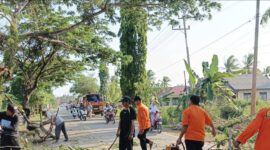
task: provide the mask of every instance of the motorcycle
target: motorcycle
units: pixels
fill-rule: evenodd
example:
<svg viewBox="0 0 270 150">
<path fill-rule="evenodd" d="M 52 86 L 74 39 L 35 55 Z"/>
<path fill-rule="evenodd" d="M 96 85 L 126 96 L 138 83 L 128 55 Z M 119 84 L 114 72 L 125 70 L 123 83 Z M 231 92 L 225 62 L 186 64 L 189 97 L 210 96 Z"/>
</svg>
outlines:
<svg viewBox="0 0 270 150">
<path fill-rule="evenodd" d="M 71 111 L 71 113 L 74 119 L 76 119 L 77 113 L 76 108 L 72 108 Z"/>
<path fill-rule="evenodd" d="M 105 117 L 106 124 L 107 124 L 111 121 L 112 121 L 114 125 L 115 123 L 115 115 L 113 110 L 107 110 L 103 113 L 105 113 L 104 117 Z"/>
<path fill-rule="evenodd" d="M 162 132 L 162 119 L 160 115 L 159 116 L 159 112 L 157 112 L 155 116 L 154 123 L 151 128 L 150 131 L 157 130 L 159 134 L 160 133 Z"/>
<path fill-rule="evenodd" d="M 87 111 L 83 109 L 79 109 L 78 118 L 79 116 L 80 120 L 82 120 L 86 121 L 87 115 Z"/>
</svg>

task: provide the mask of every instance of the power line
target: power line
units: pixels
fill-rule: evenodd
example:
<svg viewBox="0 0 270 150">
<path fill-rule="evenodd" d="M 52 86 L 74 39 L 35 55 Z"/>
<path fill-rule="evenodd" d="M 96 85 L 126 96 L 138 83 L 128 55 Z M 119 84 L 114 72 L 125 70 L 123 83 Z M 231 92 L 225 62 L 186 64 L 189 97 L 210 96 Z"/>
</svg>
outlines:
<svg viewBox="0 0 270 150">
<path fill-rule="evenodd" d="M 224 38 L 236 31 L 240 29 L 241 28 L 254 20 L 256 18 L 252 18 L 254 19 L 251 19 L 242 24 L 229 32 L 225 34 L 213 41 L 197 50 L 192 53 L 191 56 L 194 55 L 199 52 L 210 46 Z"/>
<path fill-rule="evenodd" d="M 191 56 L 201 51 L 217 42 L 222 39 L 234 32 L 238 30 L 244 26 L 249 23 L 256 18 L 254 18 L 253 16 L 253 18 L 245 22 L 239 26 L 235 28 L 229 32 L 223 35 L 217 39 L 213 41 L 208 44 L 207 44 L 193 53 L 192 52 Z M 180 60 L 178 60 L 175 62 L 171 64 L 170 64 L 163 68 L 158 71 L 158 72 L 161 71 L 162 71 L 171 67 L 182 61 L 183 58 L 184 60 L 183 56 Z"/>
<path fill-rule="evenodd" d="M 150 47 L 148 52 L 153 54 L 152 52 L 154 51 L 154 53 L 158 51 L 159 50 L 155 50 L 156 49 L 162 44 L 164 43 L 164 40 L 163 40 L 156 45 L 157 46 Z M 233 6 L 236 6 L 234 5 L 240 2 L 235 2 L 223 8 L 222 11 L 219 11 L 213 14 L 213 16 L 225 11 L 226 10 L 227 10 Z M 164 28 L 165 29 L 160 32 L 159 33 L 156 37 L 155 35 L 155 39 L 154 37 L 149 43 L 153 43 L 153 41 L 155 41 L 160 36 L 164 33 L 165 30 L 170 31 L 168 30 L 167 30 L 170 25 L 169 24 Z M 192 25 L 197 22 L 193 21 L 190 25 Z M 173 34 L 168 35 L 170 36 L 170 39 Z M 169 38 L 165 38 L 167 42 L 167 40 Z M 180 32 L 184 33 L 183 31 Z"/>
<path fill-rule="evenodd" d="M 175 32 L 173 32 L 169 38 L 167 38 L 160 43 L 163 43 L 169 41 L 171 41 L 172 38 L 173 40 L 175 36 L 176 37 L 178 34 Z M 151 55 L 154 56 L 152 55 L 157 54 L 158 50 L 154 50 L 157 49 L 160 45 L 159 43 L 156 47 L 152 48 L 152 49 L 151 53 L 152 51 Z"/>
<path fill-rule="evenodd" d="M 163 34 L 164 31 L 168 29 L 169 25 L 168 25 L 160 31 L 157 35 L 158 36 L 156 36 L 148 43 L 154 43 L 152 42 L 156 40 L 157 39 L 158 39 L 159 36 Z"/>
</svg>

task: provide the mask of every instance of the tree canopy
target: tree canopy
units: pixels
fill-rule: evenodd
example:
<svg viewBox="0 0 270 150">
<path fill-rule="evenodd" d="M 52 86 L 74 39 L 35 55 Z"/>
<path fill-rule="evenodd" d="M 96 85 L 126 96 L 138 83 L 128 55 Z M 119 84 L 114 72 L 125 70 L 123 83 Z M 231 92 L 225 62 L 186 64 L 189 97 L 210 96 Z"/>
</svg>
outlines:
<svg viewBox="0 0 270 150">
<path fill-rule="evenodd" d="M 97 83 L 97 79 L 92 76 L 77 75 L 79 76 L 75 78 L 73 85 L 70 90 L 71 93 L 78 94 L 80 96 L 82 96 L 89 93 L 97 93 L 99 91 L 99 87 Z"/>
</svg>

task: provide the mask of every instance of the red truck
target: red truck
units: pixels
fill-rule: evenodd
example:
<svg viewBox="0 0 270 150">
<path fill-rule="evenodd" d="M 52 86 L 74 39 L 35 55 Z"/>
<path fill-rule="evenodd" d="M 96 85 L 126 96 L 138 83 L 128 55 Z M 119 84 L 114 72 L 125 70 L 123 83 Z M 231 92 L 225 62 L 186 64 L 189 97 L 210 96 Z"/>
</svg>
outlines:
<svg viewBox="0 0 270 150">
<path fill-rule="evenodd" d="M 100 114 L 102 115 L 100 116 L 103 116 L 103 112 L 105 104 L 105 103 L 99 94 L 88 94 L 83 98 L 83 102 L 84 106 L 89 106 L 89 104 L 91 104 L 93 108 L 92 111 L 95 115 Z"/>
</svg>

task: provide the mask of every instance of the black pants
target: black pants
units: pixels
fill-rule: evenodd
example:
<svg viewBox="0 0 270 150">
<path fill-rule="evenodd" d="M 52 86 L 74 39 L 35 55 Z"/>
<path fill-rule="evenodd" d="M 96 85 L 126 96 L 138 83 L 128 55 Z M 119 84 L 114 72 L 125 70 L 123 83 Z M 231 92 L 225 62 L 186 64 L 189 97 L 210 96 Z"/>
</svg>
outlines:
<svg viewBox="0 0 270 150">
<path fill-rule="evenodd" d="M 204 146 L 204 142 L 200 141 L 186 140 L 185 139 L 186 149 L 189 150 L 202 150 L 203 146 Z"/>
<path fill-rule="evenodd" d="M 150 141 L 150 140 L 146 138 L 146 135 L 149 130 L 150 129 L 145 129 L 143 133 L 144 134 L 138 134 L 138 137 L 140 141 L 141 149 L 143 150 L 147 150 L 147 142 L 149 145 Z"/>
<path fill-rule="evenodd" d="M 65 126 L 65 123 L 64 122 L 58 125 L 56 125 L 55 130 L 56 141 L 58 141 L 59 140 L 61 131 L 62 131 L 66 140 L 68 140 L 68 137 Z"/>
<path fill-rule="evenodd" d="M 120 135 L 119 138 L 119 150 L 133 150 L 133 140 L 130 140 L 129 141 L 128 136 Z"/>
<path fill-rule="evenodd" d="M 19 144 L 19 140 L 18 137 L 14 136 L 6 135 L 2 134 L 1 137 L 1 139 L 0 150 L 19 150 L 21 149 Z"/>
</svg>

